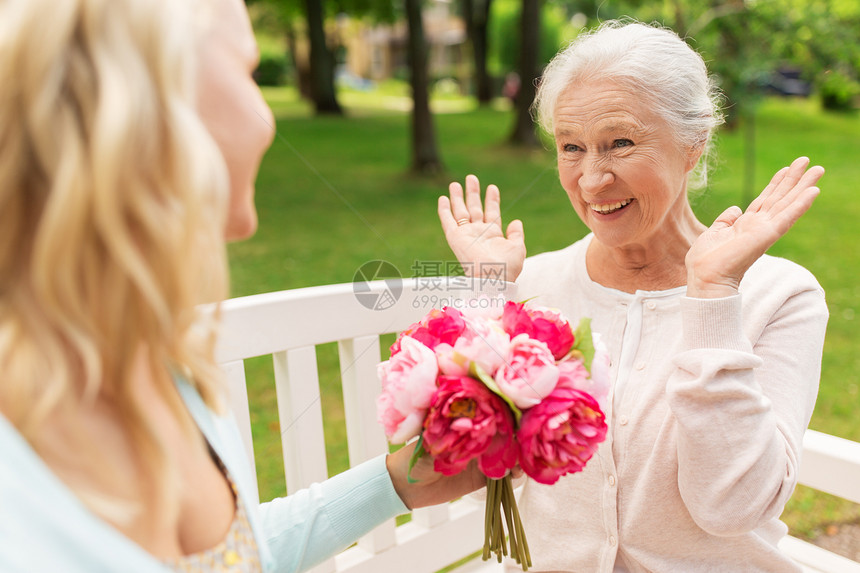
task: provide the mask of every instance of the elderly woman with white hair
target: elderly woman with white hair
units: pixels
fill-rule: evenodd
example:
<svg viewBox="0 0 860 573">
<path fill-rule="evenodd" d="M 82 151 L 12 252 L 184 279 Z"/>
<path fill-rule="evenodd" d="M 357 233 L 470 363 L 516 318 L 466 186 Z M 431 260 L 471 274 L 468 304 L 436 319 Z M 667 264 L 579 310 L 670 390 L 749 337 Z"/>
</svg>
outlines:
<svg viewBox="0 0 860 573">
<path fill-rule="evenodd" d="M 671 31 L 634 22 L 607 22 L 562 50 L 545 70 L 535 104 L 541 126 L 554 136 L 560 182 L 590 234 L 561 250 L 526 258 L 522 224 L 516 220 L 501 232 L 499 190 L 490 184 L 482 206 L 478 179 L 467 176 L 465 194 L 456 182 L 439 202 L 439 214 L 449 245 L 466 268 L 480 268 L 482 262 L 505 263 L 509 280 L 517 280 L 519 297 L 555 307 L 572 319 L 589 315 L 609 346 L 612 360 L 612 392 L 607 409 L 609 435 L 585 470 L 549 486 L 526 481 L 520 503 L 536 570 L 591 572 L 702 571 L 784 572 L 801 570 L 776 547 L 788 528 L 778 519 L 795 486 L 803 438 L 816 398 L 828 311 L 821 287 L 810 273 L 793 263 L 764 253 L 812 205 L 823 170 L 802 157 L 778 172 L 746 211 L 731 206 L 709 228 L 696 218 L 688 200 L 688 186 L 704 183 L 712 131 L 720 124 L 719 99 L 701 57 Z"/>
</svg>

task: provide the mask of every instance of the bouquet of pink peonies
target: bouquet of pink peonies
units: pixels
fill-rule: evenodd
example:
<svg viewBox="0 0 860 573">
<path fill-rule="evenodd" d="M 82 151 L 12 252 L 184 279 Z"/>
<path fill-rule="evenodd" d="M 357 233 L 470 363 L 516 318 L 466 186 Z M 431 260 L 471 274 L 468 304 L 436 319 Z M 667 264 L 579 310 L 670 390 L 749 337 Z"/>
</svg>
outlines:
<svg viewBox="0 0 860 573">
<path fill-rule="evenodd" d="M 500 561 L 508 552 L 504 541 L 507 526 L 511 556 L 526 570 L 532 562 L 513 492 L 510 470 L 519 464 L 526 475 L 543 484 L 552 484 L 565 474 L 581 471 L 605 437 L 607 429 L 601 405 L 609 390 L 609 357 L 597 334 L 591 334 L 590 319 L 583 319 L 575 329 L 558 311 L 499 300 L 495 310 L 461 311 L 451 308 L 435 309 L 400 335 L 391 348 L 391 358 L 378 366 L 383 391 L 377 401 L 379 419 L 391 443 L 402 443 L 419 435 L 412 463 L 426 453 L 433 457 L 435 470 L 446 475 L 457 474 L 476 458 L 479 469 L 488 479 L 485 524 L 484 561 L 494 553 Z"/>
</svg>

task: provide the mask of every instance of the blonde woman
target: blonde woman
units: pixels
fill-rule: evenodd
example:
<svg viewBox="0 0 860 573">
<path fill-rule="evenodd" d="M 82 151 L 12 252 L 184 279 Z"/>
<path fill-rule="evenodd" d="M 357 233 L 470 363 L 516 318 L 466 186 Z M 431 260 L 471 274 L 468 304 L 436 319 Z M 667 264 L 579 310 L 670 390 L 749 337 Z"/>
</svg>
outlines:
<svg viewBox="0 0 860 573">
<path fill-rule="evenodd" d="M 212 350 L 215 324 L 194 310 L 200 303 L 218 301 L 227 293 L 224 240 L 248 237 L 257 227 L 252 193 L 259 160 L 272 139 L 273 118 L 251 78 L 258 52 L 241 0 L 6 0 L 0 3 L 0 261 L 0 559 L 2 572 L 49 571 L 302 570 L 334 553 L 382 521 L 410 508 L 454 499 L 482 484 L 477 472 L 442 479 L 425 467 L 426 477 L 417 485 L 405 482 L 408 449 L 372 461 L 296 495 L 257 506 L 238 432 L 225 410 Z"/>
</svg>

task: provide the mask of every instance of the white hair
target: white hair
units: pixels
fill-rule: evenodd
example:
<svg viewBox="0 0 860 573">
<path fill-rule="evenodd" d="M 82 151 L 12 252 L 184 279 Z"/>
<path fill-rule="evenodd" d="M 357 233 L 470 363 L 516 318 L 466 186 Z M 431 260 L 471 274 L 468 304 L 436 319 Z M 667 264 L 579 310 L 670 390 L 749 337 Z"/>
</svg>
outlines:
<svg viewBox="0 0 860 573">
<path fill-rule="evenodd" d="M 703 58 L 674 32 L 656 24 L 648 25 L 630 20 L 610 20 L 591 31 L 581 34 L 553 58 L 545 70 L 533 106 L 539 123 L 549 134 L 553 134 L 553 118 L 557 102 L 561 94 L 572 86 L 589 81 L 607 79 L 617 82 L 637 95 L 661 118 L 665 121 L 680 149 L 686 150 L 703 148 L 702 156 L 690 179 L 690 187 L 704 187 L 707 182 L 707 171 L 712 131 L 723 122 L 720 107 L 722 97 L 708 73 Z"/>
</svg>

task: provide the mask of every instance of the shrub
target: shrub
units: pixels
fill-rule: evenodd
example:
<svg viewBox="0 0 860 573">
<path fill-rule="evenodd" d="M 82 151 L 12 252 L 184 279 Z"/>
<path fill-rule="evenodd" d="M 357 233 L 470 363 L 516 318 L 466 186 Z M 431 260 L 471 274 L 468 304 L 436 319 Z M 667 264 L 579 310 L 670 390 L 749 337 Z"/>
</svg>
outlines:
<svg viewBox="0 0 860 573">
<path fill-rule="evenodd" d="M 263 86 L 277 86 L 286 84 L 287 70 L 287 60 L 285 54 L 263 53 L 260 58 L 260 62 L 257 68 L 254 72 L 253 76 L 258 85 Z"/>
<path fill-rule="evenodd" d="M 838 70 L 829 70 L 825 71 L 819 84 L 819 91 L 821 96 L 822 104 L 825 109 L 837 111 L 849 111 L 855 108 L 855 100 L 860 94 L 860 83 L 856 80 Z"/>
</svg>

